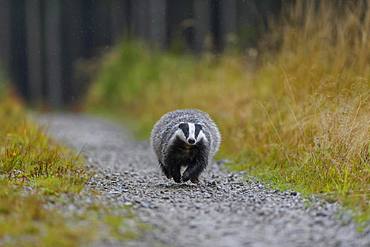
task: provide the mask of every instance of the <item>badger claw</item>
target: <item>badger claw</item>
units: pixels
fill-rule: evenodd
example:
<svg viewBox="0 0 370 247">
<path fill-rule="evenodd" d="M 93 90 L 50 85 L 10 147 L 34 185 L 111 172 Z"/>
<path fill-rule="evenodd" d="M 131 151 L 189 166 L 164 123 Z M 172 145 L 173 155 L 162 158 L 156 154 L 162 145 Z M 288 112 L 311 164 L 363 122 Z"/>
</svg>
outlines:
<svg viewBox="0 0 370 247">
<path fill-rule="evenodd" d="M 173 178 L 176 183 L 181 183 L 182 181 L 181 182 L 181 177 L 175 176 Z"/>
<path fill-rule="evenodd" d="M 184 172 L 184 174 L 183 174 L 181 179 L 183 183 L 184 182 L 187 182 L 190 178 L 190 176 L 188 172 Z"/>
<path fill-rule="evenodd" d="M 172 177 L 171 173 L 163 166 L 161 166 L 163 173 L 168 179 L 171 179 Z"/>
</svg>

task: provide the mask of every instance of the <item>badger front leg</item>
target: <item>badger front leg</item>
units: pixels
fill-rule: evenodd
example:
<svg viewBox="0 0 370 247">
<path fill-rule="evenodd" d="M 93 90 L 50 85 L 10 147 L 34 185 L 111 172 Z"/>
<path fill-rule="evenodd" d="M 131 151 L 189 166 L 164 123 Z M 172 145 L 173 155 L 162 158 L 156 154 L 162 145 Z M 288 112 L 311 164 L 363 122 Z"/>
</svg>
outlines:
<svg viewBox="0 0 370 247">
<path fill-rule="evenodd" d="M 170 179 L 172 178 L 172 176 L 167 167 L 165 166 L 159 161 L 160 169 L 161 167 L 162 171 L 167 178 Z"/>
<path fill-rule="evenodd" d="M 182 181 L 185 182 L 189 180 L 189 179 L 194 183 L 198 183 L 199 181 L 199 176 L 204 169 L 206 168 L 207 164 L 207 159 L 204 157 L 200 157 L 196 159 L 195 159 L 190 163 L 185 171 L 182 176 Z"/>
<path fill-rule="evenodd" d="M 173 178 L 176 183 L 181 183 L 181 166 L 179 165 L 173 165 L 171 168 L 171 173 Z"/>
<path fill-rule="evenodd" d="M 175 182 L 180 183 L 181 181 L 181 166 L 175 156 L 171 154 L 167 156 L 164 163 L 166 164 L 166 171 L 168 174 L 167 178 L 173 178 Z"/>
</svg>

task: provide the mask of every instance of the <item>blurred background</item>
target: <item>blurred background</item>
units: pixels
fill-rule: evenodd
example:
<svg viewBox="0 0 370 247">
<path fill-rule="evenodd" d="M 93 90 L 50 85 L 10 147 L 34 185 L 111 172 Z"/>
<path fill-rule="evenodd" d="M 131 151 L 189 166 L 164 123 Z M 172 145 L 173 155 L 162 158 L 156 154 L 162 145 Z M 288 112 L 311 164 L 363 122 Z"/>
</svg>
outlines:
<svg viewBox="0 0 370 247">
<path fill-rule="evenodd" d="M 256 47 L 259 38 L 268 28 L 269 19 L 279 15 L 283 2 L 279 0 L 178 0 L 174 1 L 168 0 L 49 0 L 0 0 L 0 54 L 2 69 L 8 75 L 20 94 L 29 102 L 37 104 L 41 103 L 54 107 L 60 107 L 73 104 L 85 90 L 86 82 L 75 70 L 82 61 L 93 58 L 100 55 L 110 47 L 124 39 L 138 39 L 158 48 L 184 52 L 200 53 L 203 51 L 222 52 L 228 44 L 242 48 Z M 284 1 L 284 4 L 291 4 L 292 1 Z"/>
<path fill-rule="evenodd" d="M 52 107 L 60 107 L 73 104 L 86 89 L 86 78 L 75 71 L 80 63 L 100 55 L 112 46 L 125 39 L 143 40 L 153 47 L 180 52 L 200 53 L 206 51 L 219 53 L 230 47 L 237 48 L 242 52 L 249 51 L 252 55 L 256 55 L 258 43 L 275 19 L 281 18 L 282 9 L 290 5 L 294 5 L 297 1 L 289 0 L 180 0 L 175 1 L 167 0 L 40 0 L 0 0 L 0 54 L 2 69 L 15 85 L 20 95 L 30 103 L 38 104 L 42 103 Z M 332 1 L 339 11 L 345 5 L 356 4 L 367 4 L 367 1 L 338 1 Z M 302 4 L 309 8 L 313 5 L 319 6 L 321 1 L 307 1 Z"/>
</svg>

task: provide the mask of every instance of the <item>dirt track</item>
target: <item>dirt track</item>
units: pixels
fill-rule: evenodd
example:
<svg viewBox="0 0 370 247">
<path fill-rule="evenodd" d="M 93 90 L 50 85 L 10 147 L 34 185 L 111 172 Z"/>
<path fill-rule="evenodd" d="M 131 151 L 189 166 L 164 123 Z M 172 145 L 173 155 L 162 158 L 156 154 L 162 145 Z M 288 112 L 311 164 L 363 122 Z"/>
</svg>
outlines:
<svg viewBox="0 0 370 247">
<path fill-rule="evenodd" d="M 139 218 L 153 226 L 152 231 L 146 233 L 143 238 L 129 244 L 141 246 L 284 246 L 370 246 L 370 233 L 369 229 L 362 233 L 358 233 L 354 224 L 346 214 L 338 214 L 339 206 L 314 200 L 307 205 L 298 193 L 292 192 L 281 192 L 268 189 L 251 179 L 247 181 L 239 174 L 227 173 L 220 164 L 212 164 L 203 175 L 201 185 L 177 184 L 167 179 L 161 174 L 148 143 L 135 141 L 128 131 L 111 123 L 95 118 L 78 115 L 57 114 L 44 116 L 41 121 L 48 126 L 49 134 L 82 152 L 87 158 L 89 167 L 95 170 L 97 175 L 90 180 L 88 187 L 102 191 L 102 199 L 119 205 L 133 204 Z M 124 243 L 113 242 L 108 245 L 124 245 Z"/>
</svg>

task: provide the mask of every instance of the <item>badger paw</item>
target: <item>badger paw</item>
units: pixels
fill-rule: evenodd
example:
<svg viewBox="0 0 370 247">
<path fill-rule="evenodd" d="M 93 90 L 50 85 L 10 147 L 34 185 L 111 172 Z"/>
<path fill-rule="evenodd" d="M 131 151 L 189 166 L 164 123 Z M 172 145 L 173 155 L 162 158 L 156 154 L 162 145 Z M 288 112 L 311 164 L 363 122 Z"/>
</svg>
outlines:
<svg viewBox="0 0 370 247">
<path fill-rule="evenodd" d="M 181 176 L 173 176 L 174 181 L 177 183 L 181 183 Z"/>
<path fill-rule="evenodd" d="M 165 176 L 169 179 L 173 178 L 172 177 L 172 176 L 168 170 L 164 167 L 162 165 L 162 170 Z"/>
<path fill-rule="evenodd" d="M 181 180 L 182 178 L 182 182 L 188 182 L 186 181 L 190 180 L 190 175 L 189 171 L 186 170 L 183 174 Z"/>
</svg>

